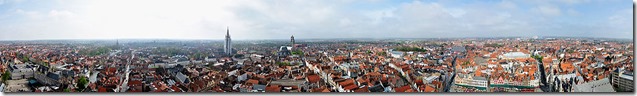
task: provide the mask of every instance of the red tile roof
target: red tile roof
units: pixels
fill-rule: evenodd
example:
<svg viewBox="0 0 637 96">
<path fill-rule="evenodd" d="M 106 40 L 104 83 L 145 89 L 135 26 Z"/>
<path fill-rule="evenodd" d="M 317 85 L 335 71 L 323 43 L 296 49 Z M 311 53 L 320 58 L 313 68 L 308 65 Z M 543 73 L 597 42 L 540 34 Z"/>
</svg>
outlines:
<svg viewBox="0 0 637 96">
<path fill-rule="evenodd" d="M 133 80 L 129 82 L 128 85 L 129 86 L 143 86 L 142 81 L 140 80 Z"/>
<path fill-rule="evenodd" d="M 561 67 L 563 71 L 566 72 L 573 72 L 574 70 L 574 65 L 573 67 L 572 63 L 568 62 L 566 63 L 561 64 L 560 69 Z"/>
<path fill-rule="evenodd" d="M 107 89 L 102 86 L 99 86 L 98 88 L 98 92 L 107 92 Z"/>
<path fill-rule="evenodd" d="M 418 79 L 414 82 L 418 85 L 424 85 L 424 83 L 422 79 Z"/>
<path fill-rule="evenodd" d="M 348 90 L 355 90 L 353 89 L 358 88 L 358 86 L 354 84 L 351 84 L 343 87 L 345 88 L 343 89 Z"/>
<path fill-rule="evenodd" d="M 359 88 L 353 91 L 356 92 L 370 92 L 368 89 L 368 87 L 362 87 L 364 88 Z"/>
<path fill-rule="evenodd" d="M 312 92 L 330 92 L 330 90 L 326 88 L 316 88 L 312 89 Z"/>
<path fill-rule="evenodd" d="M 432 87 L 427 85 L 426 86 L 425 84 L 425 89 L 422 91 L 427 92 L 434 92 L 437 90 Z"/>
<path fill-rule="evenodd" d="M 348 85 L 354 84 L 354 80 L 352 79 L 347 79 L 347 80 L 340 82 L 339 81 L 339 85 L 343 86 L 344 87 Z"/>
<path fill-rule="evenodd" d="M 307 76 L 307 81 L 310 83 L 316 83 L 320 80 L 320 76 L 319 76 L 315 74 Z"/>
<path fill-rule="evenodd" d="M 406 92 L 406 91 L 411 89 L 411 87 L 407 85 L 401 87 L 395 88 L 395 92 Z"/>
<path fill-rule="evenodd" d="M 180 88 L 177 87 L 177 86 L 173 86 L 170 88 L 176 92 L 181 92 Z"/>
<path fill-rule="evenodd" d="M 258 80 L 250 79 L 246 81 L 246 85 L 253 86 L 251 85 L 257 84 L 260 82 Z"/>
<path fill-rule="evenodd" d="M 280 92 L 281 90 L 281 86 L 279 85 L 271 85 L 266 87 L 266 92 Z"/>
</svg>

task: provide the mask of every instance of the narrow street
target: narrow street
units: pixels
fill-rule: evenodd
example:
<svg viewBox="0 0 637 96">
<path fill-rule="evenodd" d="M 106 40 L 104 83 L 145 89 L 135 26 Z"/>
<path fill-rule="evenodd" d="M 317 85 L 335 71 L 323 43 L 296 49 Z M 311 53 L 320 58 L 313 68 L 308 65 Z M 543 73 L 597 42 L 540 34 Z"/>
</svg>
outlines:
<svg viewBox="0 0 637 96">
<path fill-rule="evenodd" d="M 454 56 L 453 58 L 452 65 L 453 71 L 452 69 L 451 76 L 447 77 L 447 79 L 445 79 L 445 83 L 444 92 L 449 92 L 450 90 L 450 88 L 453 84 L 454 79 L 455 81 L 456 71 L 456 62 L 455 62 L 457 58 L 457 56 Z"/>
<path fill-rule="evenodd" d="M 130 64 L 131 64 L 133 59 L 135 56 L 135 51 L 131 51 L 131 58 L 126 61 L 128 61 L 126 65 L 124 77 L 125 77 L 121 86 L 123 87 L 121 88 L 120 92 L 125 92 L 127 91 L 129 87 L 128 88 L 129 75 L 131 71 L 130 70 Z"/>
</svg>

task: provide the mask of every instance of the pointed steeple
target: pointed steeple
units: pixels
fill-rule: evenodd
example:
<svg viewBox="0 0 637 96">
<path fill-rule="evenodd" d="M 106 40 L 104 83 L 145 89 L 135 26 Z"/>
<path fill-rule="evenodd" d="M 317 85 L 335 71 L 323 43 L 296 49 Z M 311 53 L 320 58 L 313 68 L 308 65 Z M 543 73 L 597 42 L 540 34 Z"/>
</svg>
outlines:
<svg viewBox="0 0 637 96">
<path fill-rule="evenodd" d="M 231 38 L 229 34 L 229 27 L 227 27 L 227 33 L 225 37 L 225 39 L 224 50 L 227 55 L 231 55 L 232 51 Z"/>
<path fill-rule="evenodd" d="M 227 27 L 227 35 L 225 36 L 229 37 L 230 36 L 229 33 L 229 27 Z"/>
<path fill-rule="evenodd" d="M 294 47 L 295 43 L 295 40 L 293 34 L 291 37 L 291 44 L 292 42 L 291 46 Z"/>
<path fill-rule="evenodd" d="M 116 49 L 119 49 L 120 45 L 119 47 L 119 39 L 116 39 L 116 44 L 115 45 Z"/>
</svg>

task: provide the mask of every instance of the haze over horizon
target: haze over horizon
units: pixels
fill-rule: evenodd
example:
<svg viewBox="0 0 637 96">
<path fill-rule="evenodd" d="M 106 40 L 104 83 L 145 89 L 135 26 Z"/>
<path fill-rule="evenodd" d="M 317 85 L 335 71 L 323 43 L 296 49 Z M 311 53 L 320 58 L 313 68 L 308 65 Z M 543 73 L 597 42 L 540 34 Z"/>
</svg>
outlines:
<svg viewBox="0 0 637 96">
<path fill-rule="evenodd" d="M 47 0 L 43 1 L 31 0 L 0 0 L 0 40 L 35 40 L 58 39 L 113 39 L 122 38 L 155 39 L 223 39 L 226 32 L 226 27 L 230 27 L 230 34 L 233 40 L 276 39 L 286 39 L 293 35 L 298 39 L 305 38 L 313 39 L 328 38 L 447 38 L 470 37 L 512 37 L 553 36 L 633 39 L 633 3 L 626 0 L 493 0 L 476 1 L 456 0 Z"/>
</svg>

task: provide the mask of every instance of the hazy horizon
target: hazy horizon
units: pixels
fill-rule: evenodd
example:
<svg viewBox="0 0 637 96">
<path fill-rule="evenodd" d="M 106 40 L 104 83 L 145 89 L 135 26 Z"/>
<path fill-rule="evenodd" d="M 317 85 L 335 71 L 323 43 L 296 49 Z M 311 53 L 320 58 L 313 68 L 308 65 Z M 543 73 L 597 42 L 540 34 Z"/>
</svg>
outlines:
<svg viewBox="0 0 637 96">
<path fill-rule="evenodd" d="M 528 39 L 532 39 L 535 37 L 525 37 L 514 36 L 510 37 L 459 37 L 437 38 L 402 38 L 398 37 L 376 38 L 296 38 L 295 36 L 295 40 L 299 41 L 308 40 L 386 40 L 390 39 L 401 40 L 411 39 L 418 40 L 426 40 L 433 39 L 431 40 L 446 39 L 513 39 L 517 38 Z M 178 38 L 174 39 L 168 38 L 117 38 L 113 39 L 41 39 L 19 40 L 0 40 L 1 41 L 117 41 L 115 40 L 124 41 L 134 40 L 147 41 L 145 40 L 153 41 L 157 40 L 164 41 L 224 41 L 224 39 L 182 39 Z M 556 36 L 547 36 L 545 37 L 538 37 L 538 39 L 564 39 L 568 38 L 573 39 L 583 39 L 604 40 L 628 40 L 633 41 L 633 38 L 616 38 L 594 37 L 578 37 Z M 257 41 L 261 40 L 272 41 L 288 41 L 290 40 L 289 36 L 288 38 L 284 38 L 262 39 L 239 39 L 237 40 L 233 39 L 233 41 Z"/>
<path fill-rule="evenodd" d="M 482 1 L 448 0 L 322 0 L 318 1 L 278 0 L 157 0 L 48 0 L 44 1 L 28 0 L 0 0 L 0 40 L 62 40 L 155 39 L 200 40 L 222 40 L 228 26 L 233 40 L 269 40 L 288 39 L 292 35 L 299 39 L 365 38 L 391 39 L 396 38 L 472 38 L 531 37 L 535 36 L 544 37 L 571 37 L 596 38 L 634 39 L 633 2 L 624 0 L 489 0 Z"/>
</svg>

